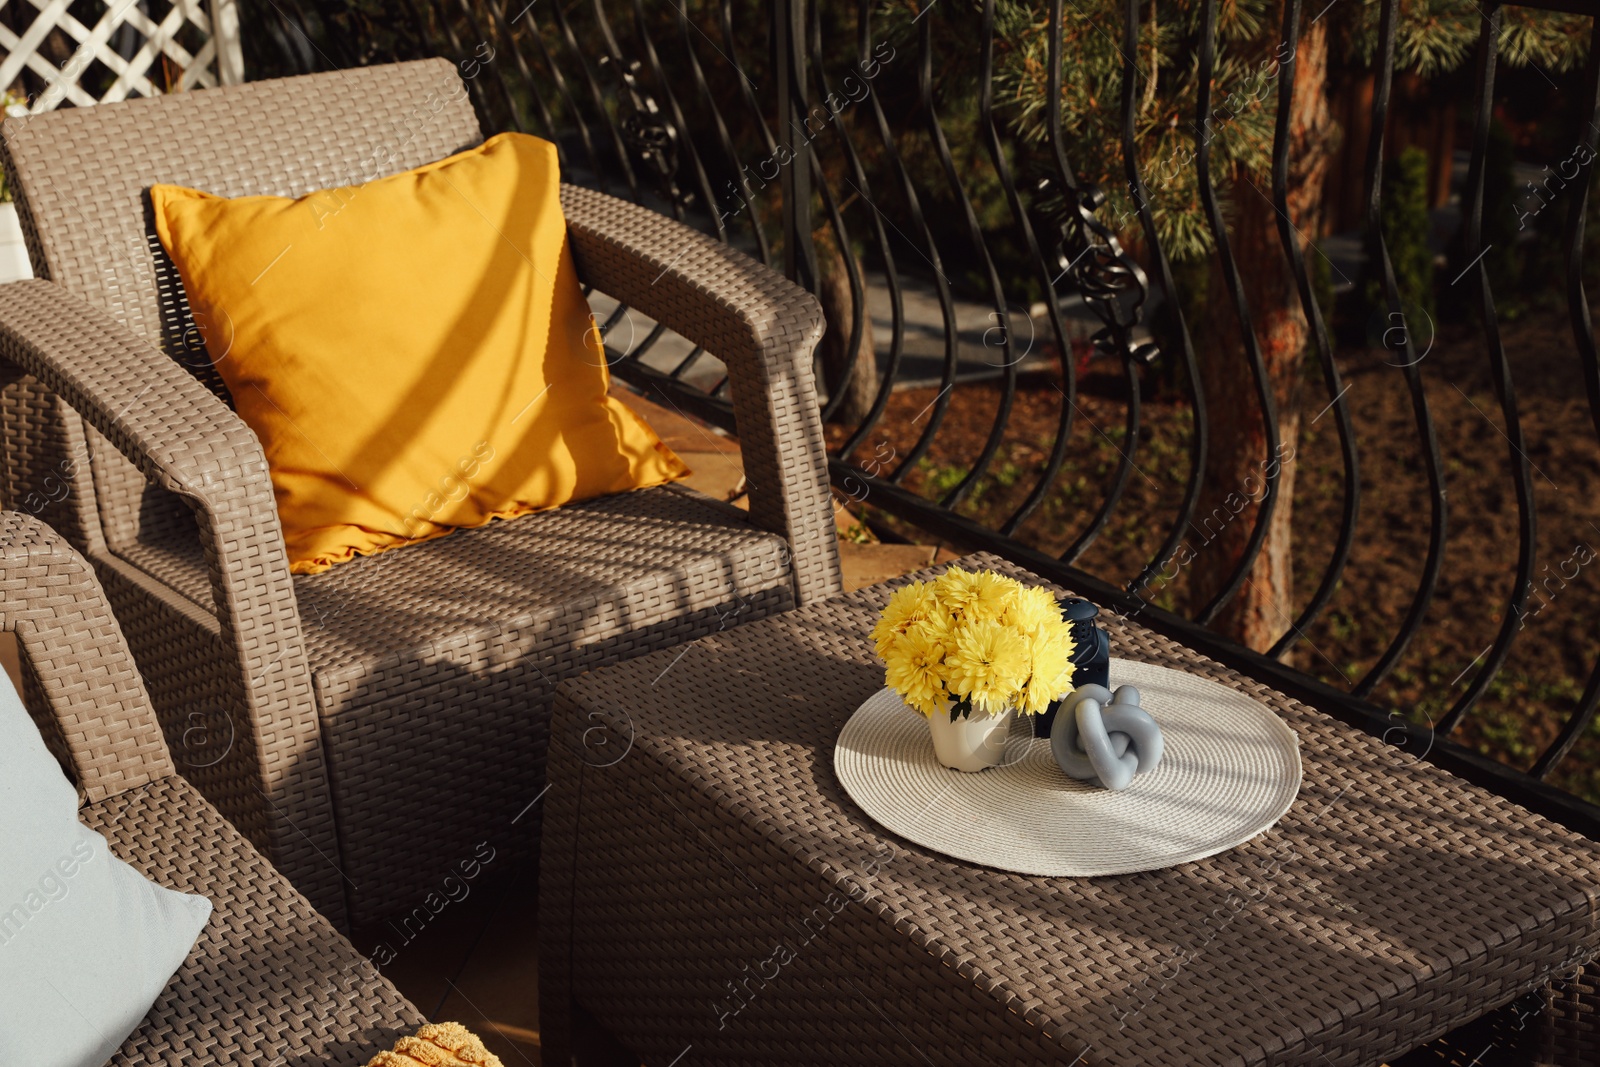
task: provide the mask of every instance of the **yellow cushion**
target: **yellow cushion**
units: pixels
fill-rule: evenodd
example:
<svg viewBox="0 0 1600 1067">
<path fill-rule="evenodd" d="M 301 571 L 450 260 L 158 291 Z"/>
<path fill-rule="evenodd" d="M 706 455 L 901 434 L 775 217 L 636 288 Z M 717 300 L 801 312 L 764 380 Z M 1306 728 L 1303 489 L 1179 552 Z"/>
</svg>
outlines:
<svg viewBox="0 0 1600 1067">
<path fill-rule="evenodd" d="M 168 184 L 151 188 L 157 233 L 179 271 L 210 356 L 232 394 L 236 410 L 263 442 L 293 572 L 317 573 L 341 561 L 508 517 L 680 478 L 688 470 L 641 419 L 608 395 L 609 374 L 566 241 L 555 147 L 531 135 L 505 134 L 442 161 L 362 185 L 313 193 L 296 200 L 265 195 L 228 199 Z"/>
</svg>

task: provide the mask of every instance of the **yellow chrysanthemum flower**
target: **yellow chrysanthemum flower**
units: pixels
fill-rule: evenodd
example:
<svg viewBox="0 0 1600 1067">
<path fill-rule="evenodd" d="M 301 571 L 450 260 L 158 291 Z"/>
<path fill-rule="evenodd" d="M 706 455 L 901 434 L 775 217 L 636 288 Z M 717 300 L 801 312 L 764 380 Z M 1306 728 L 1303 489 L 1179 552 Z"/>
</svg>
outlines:
<svg viewBox="0 0 1600 1067">
<path fill-rule="evenodd" d="M 1008 605 L 1004 621 L 1029 636 L 1048 629 L 1059 628 L 1064 621 L 1055 598 L 1049 589 L 1042 587 L 1023 587 L 1015 590 Z"/>
<path fill-rule="evenodd" d="M 1003 577 L 992 571 L 984 571 L 973 575 L 968 586 L 969 595 L 963 617 L 968 620 L 998 622 L 1007 615 L 1021 588 L 1015 580 Z"/>
<path fill-rule="evenodd" d="M 947 654 L 945 663 L 950 691 L 959 696 L 970 696 L 976 709 L 992 714 L 1002 711 L 1022 684 L 1027 680 L 1031 664 L 1028 644 L 1016 630 L 999 624 L 973 621 L 965 623 L 955 631 L 953 646 Z"/>
<path fill-rule="evenodd" d="M 943 664 L 946 654 L 943 629 L 935 625 L 916 625 L 893 638 L 887 652 L 883 654 L 886 665 L 886 684 L 897 691 L 908 705 L 928 716 L 944 707 L 946 699 L 944 688 Z"/>
<path fill-rule="evenodd" d="M 974 584 L 976 574 L 957 567 L 951 567 L 932 583 L 938 604 L 943 612 L 953 618 L 959 619 L 964 617 L 968 605 L 976 592 Z"/>
<path fill-rule="evenodd" d="M 1060 697 L 1071 688 L 1072 666 L 1071 657 L 1075 647 L 1068 627 L 1057 614 L 1055 624 L 1042 627 L 1027 639 L 1030 668 L 1030 675 L 1017 700 L 1018 708 L 1025 714 L 1040 714 L 1046 711 L 1050 702 Z"/>
<path fill-rule="evenodd" d="M 899 692 L 907 704 L 928 715 L 943 710 L 951 698 L 970 697 L 976 711 L 992 715 L 1012 706 L 1023 714 L 1039 714 L 1071 687 L 1073 642 L 1069 623 L 1062 619 L 1054 597 L 1048 589 L 1027 586 L 991 571 L 974 573 L 952 567 L 932 583 L 914 582 L 893 594 L 871 634 L 886 668 L 886 683 Z"/>
<path fill-rule="evenodd" d="M 943 617 L 946 613 L 940 605 L 933 583 L 916 581 L 902 588 L 892 595 L 871 635 L 881 658 L 887 658 L 887 650 L 895 639 L 905 634 L 911 627 L 936 617 Z"/>
</svg>

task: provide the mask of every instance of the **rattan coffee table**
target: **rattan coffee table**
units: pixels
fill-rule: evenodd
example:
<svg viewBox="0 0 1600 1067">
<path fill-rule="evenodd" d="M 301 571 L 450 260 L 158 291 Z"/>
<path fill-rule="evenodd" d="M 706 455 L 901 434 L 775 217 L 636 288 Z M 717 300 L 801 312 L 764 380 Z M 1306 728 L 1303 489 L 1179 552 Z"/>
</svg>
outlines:
<svg viewBox="0 0 1600 1067">
<path fill-rule="evenodd" d="M 1229 852 L 1162 871 L 1089 879 L 1023 877 L 965 864 L 925 851 L 876 827 L 847 797 L 832 772 L 833 744 L 844 721 L 883 680 L 866 635 L 890 587 L 875 587 L 588 674 L 561 687 L 553 727 L 541 878 L 541 1013 L 546 1064 L 564 1063 L 572 996 L 649 1063 L 970 1064 L 1373 1064 L 1402 1053 L 1576 968 L 1600 951 L 1600 849 L 1589 841 L 1131 623 L 1104 617 L 1117 655 L 1192 671 L 1242 690 L 1276 709 L 1298 734 L 1305 775 L 1297 802 L 1272 830 Z M 1019 572 L 988 556 L 964 563 Z"/>
</svg>

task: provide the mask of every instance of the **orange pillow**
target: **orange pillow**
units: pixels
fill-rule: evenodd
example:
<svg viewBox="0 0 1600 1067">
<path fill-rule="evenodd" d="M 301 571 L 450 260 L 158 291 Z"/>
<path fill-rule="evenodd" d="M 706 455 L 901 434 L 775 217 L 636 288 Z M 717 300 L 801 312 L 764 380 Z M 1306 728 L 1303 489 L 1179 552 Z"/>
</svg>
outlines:
<svg viewBox="0 0 1600 1067">
<path fill-rule="evenodd" d="M 643 420 L 608 395 L 609 373 L 566 241 L 555 147 L 542 139 L 511 133 L 430 165 L 364 184 L 290 199 L 263 195 L 228 199 L 181 187 L 158 185 L 151 190 L 158 235 L 180 272 L 197 324 L 239 414 L 262 440 L 294 573 L 318 573 L 341 561 L 561 504 L 669 482 L 689 472 Z"/>
</svg>

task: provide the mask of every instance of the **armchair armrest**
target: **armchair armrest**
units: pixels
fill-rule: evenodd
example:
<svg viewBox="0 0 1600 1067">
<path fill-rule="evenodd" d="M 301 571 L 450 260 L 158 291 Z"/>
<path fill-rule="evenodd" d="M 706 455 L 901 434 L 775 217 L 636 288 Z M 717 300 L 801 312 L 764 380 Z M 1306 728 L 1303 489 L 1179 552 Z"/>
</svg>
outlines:
<svg viewBox="0 0 1600 1067">
<path fill-rule="evenodd" d="M 812 353 L 824 326 L 820 307 L 810 294 L 737 250 L 648 209 L 587 189 L 563 184 L 562 203 L 578 273 L 586 283 L 648 315 L 721 358 L 728 365 L 736 423 L 749 492 L 751 518 L 757 526 L 784 535 L 790 544 L 797 597 L 802 604 L 834 595 L 842 589 L 824 443 L 813 378 Z"/>
<path fill-rule="evenodd" d="M 0 629 L 14 631 L 37 680 L 49 714 L 54 716 L 85 800 L 91 804 L 175 772 L 145 687 L 94 572 L 61 536 L 36 519 L 13 512 L 0 512 Z"/>
<path fill-rule="evenodd" d="M 51 282 L 38 280 L 6 284 L 0 306 L 0 382 L 27 373 L 69 404 L 151 480 L 180 496 L 194 509 L 212 585 L 224 653 L 243 667 L 228 712 L 235 720 L 228 766 L 250 780 L 231 783 L 230 791 L 252 806 L 264 804 L 268 840 L 256 842 L 330 915 L 343 915 L 336 874 L 331 882 L 333 899 L 305 881 L 304 872 L 323 871 L 337 850 L 324 760 L 300 621 L 267 465 L 258 440 L 238 416 L 182 367 L 102 311 Z"/>
</svg>

